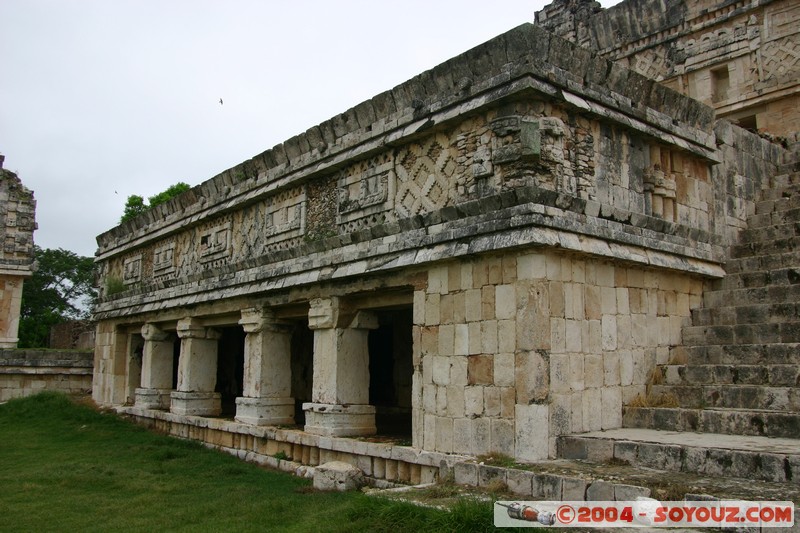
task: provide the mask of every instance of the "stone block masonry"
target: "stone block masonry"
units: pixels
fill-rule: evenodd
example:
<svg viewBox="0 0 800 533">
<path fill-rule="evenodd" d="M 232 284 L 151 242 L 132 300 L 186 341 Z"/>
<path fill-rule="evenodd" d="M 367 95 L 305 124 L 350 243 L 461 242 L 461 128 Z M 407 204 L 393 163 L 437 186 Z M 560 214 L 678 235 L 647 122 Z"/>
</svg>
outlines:
<svg viewBox="0 0 800 533">
<path fill-rule="evenodd" d="M 92 389 L 93 361 L 92 352 L 37 350 L 1 350 L 0 355 L 0 402 L 31 395 L 46 391 L 54 391 L 85 394 Z"/>
<path fill-rule="evenodd" d="M 98 299 L 93 397 L 102 405 L 135 404 L 124 411 L 228 447 L 243 432 L 270 433 L 267 456 L 289 447 L 289 439 L 312 442 L 317 457 L 303 465 L 345 460 L 388 480 L 431 477 L 429 458 L 502 453 L 527 462 L 555 457 L 560 435 L 621 427 L 623 405 L 646 391 L 648 378 L 657 364 L 666 364 L 709 281 L 722 277 L 727 251 L 780 161 L 781 149 L 732 125 L 714 123 L 712 110 L 530 25 L 523 25 L 356 107 L 204 183 L 176 199 L 98 237 L 97 267 L 103 280 L 121 279 L 127 290 Z M 406 441 L 387 457 L 359 439 L 377 434 Z"/>
<path fill-rule="evenodd" d="M 700 305 L 703 283 L 701 278 L 592 259 L 576 255 L 541 249 L 450 262 L 429 270 L 427 289 L 416 292 L 415 338 L 419 338 L 418 368 L 419 396 L 413 399 L 421 406 L 422 423 L 415 428 L 414 441 L 433 451 L 471 455 L 500 453 L 526 460 L 541 460 L 554 455 L 557 435 L 621 427 L 623 405 L 644 392 L 652 369 L 668 361 L 670 348 L 681 343 L 681 328 L 688 324 L 691 308 Z"/>
</svg>

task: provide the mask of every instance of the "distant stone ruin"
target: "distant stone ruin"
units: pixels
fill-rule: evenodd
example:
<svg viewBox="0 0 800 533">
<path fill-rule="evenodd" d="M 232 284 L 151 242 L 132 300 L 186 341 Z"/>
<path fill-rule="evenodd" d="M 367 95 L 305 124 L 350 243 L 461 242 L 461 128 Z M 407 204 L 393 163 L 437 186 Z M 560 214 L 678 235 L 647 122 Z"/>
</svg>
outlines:
<svg viewBox="0 0 800 533">
<path fill-rule="evenodd" d="M 795 248 L 799 175 L 792 150 L 798 124 L 796 48 L 800 10 L 796 2 L 669 2 L 666 15 L 648 1 L 629 0 L 610 9 L 572 0 L 555 3 L 536 15 L 541 27 L 526 23 L 300 134 L 98 237 L 97 265 L 103 285 L 98 304 L 93 398 L 153 427 L 212 444 L 249 459 L 307 467 L 338 460 L 357 466 L 370 478 L 419 483 L 454 473 L 457 482 L 477 484 L 500 480 L 522 495 L 572 499 L 650 494 L 634 487 L 547 474 L 508 471 L 473 461 L 476 456 L 503 454 L 523 463 L 560 458 L 607 461 L 702 472 L 702 447 L 613 436 L 617 430 L 665 428 L 723 434 L 734 460 L 715 462 L 720 474 L 796 483 L 800 476 L 800 452 L 790 446 L 736 450 L 735 436 L 800 438 L 797 307 L 800 267 Z"/>
<path fill-rule="evenodd" d="M 36 203 L 33 197 L 33 192 L 25 187 L 15 173 L 3 169 L 4 156 L 0 154 L 0 227 L 2 247 L 0 251 L 0 349 L 17 348 L 21 301 L 24 279 L 32 275 L 34 257 L 33 246 L 33 232 L 36 228 L 35 217 L 35 209 Z"/>
</svg>

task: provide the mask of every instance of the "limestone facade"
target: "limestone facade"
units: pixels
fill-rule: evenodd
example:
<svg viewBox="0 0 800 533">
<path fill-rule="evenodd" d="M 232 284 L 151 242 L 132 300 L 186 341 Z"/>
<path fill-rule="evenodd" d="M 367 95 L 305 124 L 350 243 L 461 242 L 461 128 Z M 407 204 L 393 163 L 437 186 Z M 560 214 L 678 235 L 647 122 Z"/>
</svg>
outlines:
<svg viewBox="0 0 800 533">
<path fill-rule="evenodd" d="M 673 89 L 714 107 L 718 117 L 728 119 L 748 129 L 786 137 L 800 130 L 800 4 L 793 0 L 746 1 L 690 0 L 663 2 L 652 0 L 629 0 L 604 10 L 593 0 L 557 0 L 536 14 L 537 23 L 561 36 L 579 44 Z"/>
<path fill-rule="evenodd" d="M 555 457 L 558 435 L 622 426 L 622 405 L 641 393 L 655 364 L 666 364 L 708 282 L 722 276 L 727 249 L 752 212 L 757 190 L 768 188 L 783 149 L 726 122 L 714 122 L 714 110 L 528 24 L 508 32 L 219 175 L 166 204 L 99 236 L 97 260 L 101 281 L 123 281 L 125 292 L 104 291 L 95 308 L 97 328 L 93 396 L 99 404 L 120 406 L 138 419 L 185 428 L 235 428 L 237 441 L 245 432 L 303 442 L 294 455 L 308 465 L 338 458 L 320 451 L 344 446 L 342 436 L 403 435 L 412 445 L 406 459 L 372 456 L 355 444 L 346 446 L 349 460 L 362 456 L 379 478 L 421 479 L 419 457 L 504 453 L 523 461 Z M 280 425 L 303 431 L 244 429 Z M 220 415 L 236 422 L 200 422 Z"/>
<path fill-rule="evenodd" d="M 25 187 L 15 173 L 3 169 L 4 156 L 0 155 L 0 227 L 2 247 L 0 251 L 0 348 L 17 348 L 18 332 L 23 283 L 25 278 L 32 275 L 34 257 L 33 246 L 33 232 L 36 228 L 35 217 L 35 209 L 36 203 L 33 197 L 33 192 Z"/>
</svg>

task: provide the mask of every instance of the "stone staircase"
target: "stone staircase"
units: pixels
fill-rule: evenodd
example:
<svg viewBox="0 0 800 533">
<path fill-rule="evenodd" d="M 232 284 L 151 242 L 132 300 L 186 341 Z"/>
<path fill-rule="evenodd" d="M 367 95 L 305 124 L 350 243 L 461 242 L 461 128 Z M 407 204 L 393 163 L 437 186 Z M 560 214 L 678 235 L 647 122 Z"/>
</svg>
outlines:
<svg viewBox="0 0 800 533">
<path fill-rule="evenodd" d="M 784 168 L 789 172 L 773 178 L 773 188 L 763 191 L 739 243 L 731 248 L 725 278 L 704 294 L 703 307 L 692 312 L 692 325 L 683 329 L 683 346 L 673 349 L 670 364 L 659 366 L 650 381 L 647 406 L 625 406 L 622 429 L 560 437 L 558 445 L 560 457 L 600 463 L 619 462 L 634 466 L 712 476 L 722 476 L 800 485 L 800 172 L 796 163 Z"/>
</svg>

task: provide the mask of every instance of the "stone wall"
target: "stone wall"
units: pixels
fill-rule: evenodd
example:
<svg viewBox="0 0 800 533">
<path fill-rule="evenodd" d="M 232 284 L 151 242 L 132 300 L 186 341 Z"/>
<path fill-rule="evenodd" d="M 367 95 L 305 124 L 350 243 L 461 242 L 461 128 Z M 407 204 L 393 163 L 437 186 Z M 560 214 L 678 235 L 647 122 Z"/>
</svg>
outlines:
<svg viewBox="0 0 800 533">
<path fill-rule="evenodd" d="M 735 242 L 739 232 L 747 228 L 746 217 L 755 213 L 755 203 L 758 191 L 779 187 L 786 184 L 775 182 L 775 177 L 780 175 L 781 165 L 793 161 L 793 156 L 783 148 L 758 135 L 742 129 L 723 119 L 715 124 L 715 132 L 721 163 L 712 167 L 712 179 L 715 183 L 724 184 L 716 198 L 715 212 L 719 214 L 716 218 L 717 228 L 728 233 L 728 242 Z"/>
<path fill-rule="evenodd" d="M 93 373 L 92 352 L 37 350 L 1 350 L 0 355 L 0 401 L 27 396 L 44 391 L 58 391 L 68 393 L 86 393 L 91 390 Z"/>
<path fill-rule="evenodd" d="M 415 292 L 415 336 L 418 395 L 414 403 L 419 406 L 413 442 L 426 450 L 473 455 L 502 453 L 528 461 L 554 456 L 556 435 L 621 427 L 622 405 L 645 392 L 645 385 L 655 365 L 668 362 L 671 347 L 681 344 L 681 328 L 689 322 L 690 309 L 700 305 L 703 281 L 698 277 L 545 250 L 482 257 L 443 264 L 429 270 L 427 289 Z"/>
<path fill-rule="evenodd" d="M 594 1 L 557 0 L 536 14 L 537 23 L 564 37 L 666 85 L 714 107 L 719 115 L 749 128 L 785 137 L 800 129 L 800 114 L 797 110 L 800 73 L 800 7 L 792 0 L 777 0 L 764 2 L 707 0 L 698 2 L 680 1 L 628 0 L 603 11 Z"/>
</svg>

